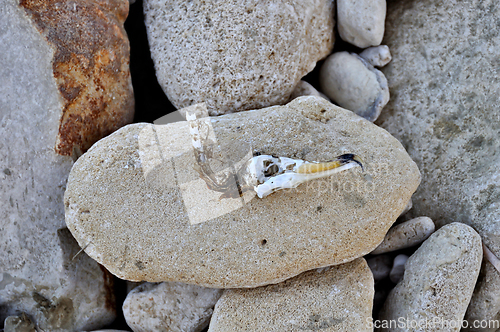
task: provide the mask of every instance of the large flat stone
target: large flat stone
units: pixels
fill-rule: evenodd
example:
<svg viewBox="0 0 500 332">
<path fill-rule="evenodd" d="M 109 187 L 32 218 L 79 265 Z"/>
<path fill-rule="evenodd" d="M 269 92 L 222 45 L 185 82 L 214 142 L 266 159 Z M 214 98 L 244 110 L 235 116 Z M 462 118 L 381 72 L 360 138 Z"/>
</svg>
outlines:
<svg viewBox="0 0 500 332">
<path fill-rule="evenodd" d="M 65 196 L 66 221 L 74 236 L 87 253 L 120 278 L 138 281 L 178 281 L 219 288 L 250 287 L 279 282 L 310 269 L 348 262 L 373 250 L 381 242 L 389 228 L 403 210 L 420 180 L 419 171 L 399 142 L 382 129 L 349 111 L 340 108 L 319 97 L 299 97 L 287 105 L 205 119 L 206 125 L 212 127 L 213 156 L 208 158 L 215 173 L 230 169 L 258 153 L 316 161 L 327 161 L 347 153 L 354 153 L 362 159 L 365 171 L 358 167 L 305 183 L 292 190 L 281 190 L 263 198 L 258 198 L 253 191 L 244 193 L 243 197 L 227 198 L 224 193 L 209 189 L 194 168 L 200 166 L 195 158 L 187 121 L 160 126 L 136 124 L 125 127 L 97 143 L 74 164 Z"/>
</svg>

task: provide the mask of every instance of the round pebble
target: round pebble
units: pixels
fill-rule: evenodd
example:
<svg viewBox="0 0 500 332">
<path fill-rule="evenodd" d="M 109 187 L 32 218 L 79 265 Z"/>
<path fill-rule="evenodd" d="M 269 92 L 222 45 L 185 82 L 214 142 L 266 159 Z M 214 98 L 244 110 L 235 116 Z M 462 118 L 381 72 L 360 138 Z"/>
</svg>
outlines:
<svg viewBox="0 0 500 332">
<path fill-rule="evenodd" d="M 388 46 L 384 45 L 372 47 L 366 49 L 358 55 L 361 57 L 373 66 L 379 67 L 383 67 L 391 61 L 392 57 Z"/>
<path fill-rule="evenodd" d="M 338 52 L 329 56 L 325 61 L 320 71 L 320 86 L 322 91 L 332 100 L 340 106 L 354 112 L 370 121 L 375 121 L 383 108 L 389 100 L 389 91 L 386 78 L 382 72 L 376 69 L 362 58 L 355 54 L 346 52 Z"/>
<path fill-rule="evenodd" d="M 384 34 L 384 29 L 386 13 L 386 0 L 337 0 L 337 12 L 338 28 L 340 37 L 344 40 L 358 47 L 363 48 L 379 45 L 382 41 Z"/>
<path fill-rule="evenodd" d="M 421 243 L 431 235 L 435 230 L 434 222 L 429 217 L 418 217 L 397 225 L 389 230 L 389 231 L 382 242 L 371 254 L 381 254 L 411 247 Z"/>
</svg>

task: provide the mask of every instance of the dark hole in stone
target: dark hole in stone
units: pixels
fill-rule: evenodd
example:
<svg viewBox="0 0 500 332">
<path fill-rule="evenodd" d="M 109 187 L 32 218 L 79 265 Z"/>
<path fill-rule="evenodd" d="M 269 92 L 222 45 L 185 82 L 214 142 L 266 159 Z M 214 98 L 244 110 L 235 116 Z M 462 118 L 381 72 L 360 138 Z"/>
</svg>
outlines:
<svg viewBox="0 0 500 332">
<path fill-rule="evenodd" d="M 267 240 L 265 239 L 264 238 L 261 242 L 261 245 L 264 246 L 267 244 Z"/>
</svg>

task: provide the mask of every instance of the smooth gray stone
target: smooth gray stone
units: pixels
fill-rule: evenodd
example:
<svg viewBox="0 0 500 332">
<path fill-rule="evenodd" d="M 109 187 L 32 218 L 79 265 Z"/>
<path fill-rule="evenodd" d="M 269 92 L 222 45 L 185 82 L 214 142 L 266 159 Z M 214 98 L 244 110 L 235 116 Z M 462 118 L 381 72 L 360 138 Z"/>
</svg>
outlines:
<svg viewBox="0 0 500 332">
<path fill-rule="evenodd" d="M 340 36 L 343 40 L 356 46 L 362 48 L 373 46 L 380 45 L 384 35 L 384 28 L 386 13 L 386 0 L 337 0 L 337 10 L 338 28 Z"/>
<path fill-rule="evenodd" d="M 392 59 L 392 58 L 388 45 L 382 45 L 378 46 L 372 47 L 366 49 L 358 55 L 361 57 L 373 66 L 378 67 L 383 67 L 389 63 Z"/>
<path fill-rule="evenodd" d="M 434 232 L 435 226 L 432 220 L 427 217 L 418 217 L 399 224 L 391 228 L 380 245 L 371 253 L 374 254 L 380 254 L 408 248 L 420 244 Z"/>
<path fill-rule="evenodd" d="M 222 294 L 222 289 L 208 288 L 175 282 L 163 282 L 161 283 L 145 283 L 138 286 L 129 293 L 123 304 L 123 313 L 128 326 L 135 332 L 158 331 L 166 331 L 199 332 L 208 326 L 215 305 Z"/>
<path fill-rule="evenodd" d="M 319 81 L 321 89 L 330 99 L 342 107 L 348 109 L 372 122 L 376 120 L 387 103 L 390 97 L 387 80 L 382 72 L 376 69 L 365 60 L 356 54 L 343 51 L 332 54 L 326 59 L 321 68 L 319 77 Z"/>
</svg>

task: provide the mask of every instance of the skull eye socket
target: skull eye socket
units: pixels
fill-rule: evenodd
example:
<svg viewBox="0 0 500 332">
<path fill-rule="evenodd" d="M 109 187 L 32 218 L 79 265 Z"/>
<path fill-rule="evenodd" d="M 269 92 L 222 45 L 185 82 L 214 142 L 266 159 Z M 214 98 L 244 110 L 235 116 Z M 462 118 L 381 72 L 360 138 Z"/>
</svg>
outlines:
<svg viewBox="0 0 500 332">
<path fill-rule="evenodd" d="M 275 164 L 272 165 L 268 167 L 266 166 L 267 167 L 265 171 L 264 170 L 264 175 L 267 177 L 271 176 L 279 172 L 279 166 Z"/>
</svg>

